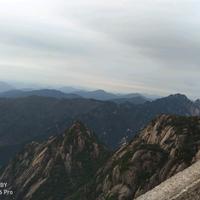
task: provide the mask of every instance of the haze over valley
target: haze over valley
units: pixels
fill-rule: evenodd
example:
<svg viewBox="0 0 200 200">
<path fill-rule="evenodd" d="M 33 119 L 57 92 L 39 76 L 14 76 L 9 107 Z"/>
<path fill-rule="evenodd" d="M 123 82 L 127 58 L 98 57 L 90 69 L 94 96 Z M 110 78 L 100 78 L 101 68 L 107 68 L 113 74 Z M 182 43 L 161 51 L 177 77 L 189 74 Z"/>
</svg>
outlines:
<svg viewBox="0 0 200 200">
<path fill-rule="evenodd" d="M 62 0 L 1 0 L 0 9 L 0 200 L 200 200 L 200 58 L 199 54 L 200 50 L 200 2 L 196 0 L 77 0 L 70 1 Z"/>
</svg>

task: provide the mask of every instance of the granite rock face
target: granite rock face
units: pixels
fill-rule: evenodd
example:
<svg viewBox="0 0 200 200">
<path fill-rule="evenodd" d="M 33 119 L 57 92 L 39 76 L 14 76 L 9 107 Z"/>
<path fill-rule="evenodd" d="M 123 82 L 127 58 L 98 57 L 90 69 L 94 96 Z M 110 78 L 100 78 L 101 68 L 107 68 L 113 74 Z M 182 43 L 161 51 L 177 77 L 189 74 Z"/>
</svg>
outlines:
<svg viewBox="0 0 200 200">
<path fill-rule="evenodd" d="M 80 122 L 77 122 L 62 135 L 49 138 L 46 142 L 40 144 L 33 142 L 25 147 L 23 151 L 17 155 L 15 159 L 11 161 L 1 174 L 0 179 L 3 182 L 8 182 L 10 186 L 15 193 L 15 199 L 20 200 L 46 200 L 50 199 L 55 200 L 60 200 L 73 195 L 77 189 L 88 182 L 108 155 L 107 151 L 102 145 L 98 143 L 93 133 Z"/>
<path fill-rule="evenodd" d="M 94 191 L 92 199 L 103 200 L 113 199 L 120 200 L 129 200 L 138 197 L 172 176 L 188 167 L 194 163 L 199 159 L 200 151 L 200 118 L 196 117 L 181 117 L 165 115 L 161 115 L 154 120 L 134 139 L 128 144 L 122 147 L 117 151 L 113 155 L 103 167 L 97 172 L 93 186 L 96 186 L 90 191 Z"/>
<path fill-rule="evenodd" d="M 17 155 L 15 159 L 11 161 L 5 169 L 0 172 L 0 181 L 4 181 L 8 182 L 16 193 L 16 200 L 116 200 L 132 200 L 144 194 L 176 174 L 184 170 L 191 170 L 191 174 L 198 178 L 199 169 L 200 147 L 200 117 L 185 117 L 165 115 L 160 115 L 145 127 L 131 142 L 122 145 L 119 149 L 112 154 L 107 151 L 98 141 L 90 130 L 84 126 L 81 122 L 77 122 L 62 135 L 48 138 L 50 139 L 43 143 L 37 143 L 33 142 L 25 147 L 23 151 Z M 193 168 L 187 168 L 194 164 L 195 162 L 198 170 L 193 172 Z M 192 195 L 199 189 L 194 187 L 188 195 Z M 192 182 L 199 181 L 191 178 Z M 175 184 L 180 179 L 175 179 Z M 184 179 L 180 182 L 184 183 Z M 153 194 L 152 200 L 155 198 Z"/>
<path fill-rule="evenodd" d="M 200 161 L 199 161 L 194 164 L 188 168 L 170 178 L 153 189 L 152 190 L 137 198 L 135 199 L 138 200 L 188 200 L 199 200 L 200 198 Z"/>
</svg>

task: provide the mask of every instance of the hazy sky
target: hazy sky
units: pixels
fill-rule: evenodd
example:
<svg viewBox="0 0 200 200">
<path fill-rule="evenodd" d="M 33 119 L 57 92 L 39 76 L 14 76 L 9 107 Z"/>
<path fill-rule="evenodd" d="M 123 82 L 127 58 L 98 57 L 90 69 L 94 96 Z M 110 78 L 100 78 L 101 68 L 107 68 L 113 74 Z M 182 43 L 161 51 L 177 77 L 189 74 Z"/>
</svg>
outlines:
<svg viewBox="0 0 200 200">
<path fill-rule="evenodd" d="M 127 92 L 142 92 L 158 94 L 164 94 L 180 92 L 193 96 L 200 97 L 200 0 L 71 0 L 0 0 L 0 80 L 11 80 L 24 81 L 55 85 L 79 85 L 87 87 L 106 89 L 110 91 Z"/>
</svg>

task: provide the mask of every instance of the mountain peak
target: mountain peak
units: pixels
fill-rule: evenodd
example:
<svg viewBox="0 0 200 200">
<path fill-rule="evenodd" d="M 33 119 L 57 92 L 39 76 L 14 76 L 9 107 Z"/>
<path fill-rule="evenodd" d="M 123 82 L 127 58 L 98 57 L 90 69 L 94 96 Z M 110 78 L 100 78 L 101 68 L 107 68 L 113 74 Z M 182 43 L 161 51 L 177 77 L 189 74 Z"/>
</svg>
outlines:
<svg viewBox="0 0 200 200">
<path fill-rule="evenodd" d="M 200 140 L 199 132 L 200 130 L 200 117 L 187 117 L 164 115 L 160 115 L 154 120 L 136 137 L 126 145 L 121 147 L 98 172 L 96 179 L 96 184 L 97 186 L 93 193 L 92 199 L 106 199 L 132 199 L 137 197 L 159 184 L 163 181 L 186 168 L 199 159 L 200 147 L 197 145 Z"/>
<path fill-rule="evenodd" d="M 102 89 L 99 89 L 92 92 L 106 93 L 106 91 Z"/>
<path fill-rule="evenodd" d="M 187 117 L 163 114 L 159 116 L 143 129 L 133 140 L 121 147 L 106 161 L 108 153 L 102 145 L 98 143 L 93 134 L 82 122 L 78 121 L 74 122 L 70 128 L 63 135 L 52 137 L 46 142 L 40 144 L 34 142 L 29 145 L 8 165 L 0 176 L 0 181 L 5 181 L 12 183 L 12 187 L 17 191 L 15 200 L 21 200 L 64 199 L 68 200 L 83 199 L 100 199 L 104 200 L 111 199 L 122 199 L 126 200 L 135 198 L 141 195 L 177 173 L 185 169 L 200 159 L 200 148 L 199 144 L 200 140 L 200 117 Z"/>
<path fill-rule="evenodd" d="M 174 94 L 167 96 L 169 97 L 177 99 L 180 99 L 189 100 L 187 96 L 183 94 L 179 93 Z"/>
<path fill-rule="evenodd" d="M 84 123 L 81 122 L 83 121 L 77 120 L 75 121 L 74 121 L 70 129 L 78 129 L 79 130 L 81 129 L 84 130 L 82 129 L 87 130 L 88 129 Z"/>
<path fill-rule="evenodd" d="M 97 139 L 92 131 L 87 128 L 81 121 L 75 121 L 71 127 L 64 133 L 63 138 L 63 145 L 66 146 L 70 145 L 70 147 L 71 149 L 79 152 L 83 152 L 88 150 L 88 148 L 94 150 L 93 148 L 94 146 L 98 148 L 98 151 L 95 150 L 93 156 L 95 158 L 99 156 L 99 152 L 100 152 L 99 148 L 104 148 L 98 143 Z"/>
<path fill-rule="evenodd" d="M 70 128 L 64 133 L 67 135 L 68 135 L 81 136 L 79 135 L 90 137 L 90 139 L 95 138 L 95 136 L 93 132 L 94 131 L 92 131 L 82 122 L 78 120 L 76 121 L 74 121 L 74 122 Z"/>
<path fill-rule="evenodd" d="M 12 188 L 14 188 L 16 192 L 16 200 L 29 199 L 33 200 L 44 199 L 62 199 L 74 193 L 83 185 L 89 181 L 99 167 L 107 157 L 108 152 L 106 150 L 101 144 L 99 144 L 95 137 L 84 124 L 77 120 L 65 133 L 65 134 L 54 137 L 50 137 L 49 140 L 40 144 L 32 143 L 26 146 L 23 151 L 16 156 L 16 158 L 9 163 L 4 172 L 0 177 L 0 180 L 6 180 L 12 183 Z M 15 174 L 15 178 L 11 175 L 11 174 Z M 48 188 L 44 193 L 44 188 Z"/>
</svg>

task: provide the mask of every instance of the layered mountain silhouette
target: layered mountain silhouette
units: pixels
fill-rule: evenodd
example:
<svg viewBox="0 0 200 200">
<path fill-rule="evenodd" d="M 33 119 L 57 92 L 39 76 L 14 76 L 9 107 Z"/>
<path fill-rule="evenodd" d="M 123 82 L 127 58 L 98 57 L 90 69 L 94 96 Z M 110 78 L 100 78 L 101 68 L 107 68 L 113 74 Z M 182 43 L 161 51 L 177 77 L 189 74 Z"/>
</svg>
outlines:
<svg viewBox="0 0 200 200">
<path fill-rule="evenodd" d="M 132 200 L 148 191 L 162 182 L 193 164 L 200 158 L 200 117 L 189 117 L 165 115 L 161 115 L 150 122 L 148 126 L 143 130 L 132 140 L 127 144 L 124 145 L 109 156 L 109 154 L 105 147 L 100 144 L 91 131 L 80 122 L 76 122 L 63 135 L 51 137 L 45 142 L 39 143 L 33 142 L 25 147 L 0 173 L 0 181 L 7 181 L 15 192 L 15 199 L 26 200 L 44 200 L 42 199 L 62 200 Z"/>
<path fill-rule="evenodd" d="M 107 92 L 103 90 L 87 91 L 83 91 L 83 90 L 81 91 L 75 91 L 75 93 L 85 98 L 88 98 L 100 100 L 108 100 L 118 98 L 118 95 Z"/>
<path fill-rule="evenodd" d="M 80 98 L 92 99 L 106 101 L 112 101 L 120 104 L 122 103 L 129 102 L 135 104 L 142 104 L 148 101 L 151 101 L 151 99 L 144 96 L 140 94 L 136 93 L 124 95 L 120 94 L 119 95 L 107 92 L 103 90 L 88 91 L 80 90 L 73 90 L 69 88 L 67 89 L 62 90 L 64 91 L 68 91 L 67 93 L 59 90 L 52 89 L 26 90 L 28 89 L 18 90 L 11 90 L 7 90 L 3 92 L 0 91 L 0 97 L 11 98 L 27 97 L 34 96 L 46 97 L 63 98 L 69 99 Z"/>
<path fill-rule="evenodd" d="M 127 95 L 127 97 L 123 97 L 110 100 L 112 101 L 119 104 L 125 103 L 129 103 L 136 104 L 136 105 L 143 104 L 149 101 L 153 101 L 152 100 L 141 95 L 136 96 L 138 95 L 133 96 L 135 95 L 131 96 L 133 97 Z"/>
<path fill-rule="evenodd" d="M 59 134 L 75 120 L 80 120 L 85 123 L 95 131 L 101 141 L 111 148 L 116 148 L 125 139 L 131 139 L 137 132 L 143 128 L 155 117 L 160 114 L 172 114 L 184 116 L 200 116 L 200 107 L 198 102 L 193 102 L 185 96 L 180 94 L 176 94 L 150 102 L 139 105 L 135 105 L 130 103 L 125 103 L 119 104 L 108 101 L 101 101 L 81 98 L 69 99 L 33 96 L 21 98 L 0 98 L 0 146 L 1 152 L 5 152 L 5 148 L 7 153 L 0 154 L 1 164 L 4 164 L 13 154 L 18 149 L 25 143 L 32 140 L 41 141 L 51 135 Z"/>
<path fill-rule="evenodd" d="M 0 93 L 3 92 L 11 90 L 15 89 L 14 88 L 14 87 L 7 83 L 2 81 L 0 81 Z"/>
<path fill-rule="evenodd" d="M 33 90 L 29 91 L 17 90 L 11 90 L 0 93 L 0 97 L 11 98 L 27 97 L 32 96 L 51 97 L 58 98 L 60 98 L 58 99 L 64 98 L 68 99 L 81 98 L 81 96 L 72 93 L 68 94 L 62 92 L 58 90 L 48 89 L 42 89 L 40 90 Z"/>
</svg>

